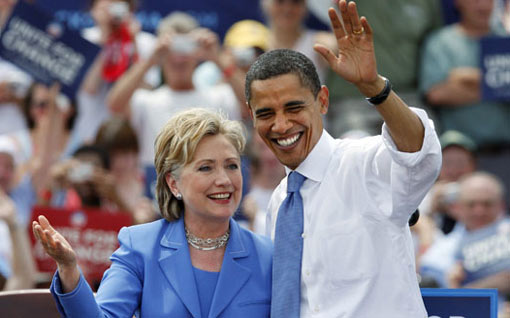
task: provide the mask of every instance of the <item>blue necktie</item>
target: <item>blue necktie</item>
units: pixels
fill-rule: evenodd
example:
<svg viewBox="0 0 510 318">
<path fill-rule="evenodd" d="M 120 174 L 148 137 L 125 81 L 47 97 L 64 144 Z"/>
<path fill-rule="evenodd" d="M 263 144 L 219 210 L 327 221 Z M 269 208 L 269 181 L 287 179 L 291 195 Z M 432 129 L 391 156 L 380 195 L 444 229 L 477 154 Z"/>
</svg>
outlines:
<svg viewBox="0 0 510 318">
<path fill-rule="evenodd" d="M 300 316 L 300 292 L 301 270 L 301 263 L 303 247 L 303 240 L 302 236 L 303 228 L 303 202 L 299 190 L 306 178 L 302 175 L 292 170 L 288 177 L 287 184 L 287 196 L 279 208 L 276 225 L 274 245 L 272 289 L 271 318 L 296 318 Z"/>
</svg>

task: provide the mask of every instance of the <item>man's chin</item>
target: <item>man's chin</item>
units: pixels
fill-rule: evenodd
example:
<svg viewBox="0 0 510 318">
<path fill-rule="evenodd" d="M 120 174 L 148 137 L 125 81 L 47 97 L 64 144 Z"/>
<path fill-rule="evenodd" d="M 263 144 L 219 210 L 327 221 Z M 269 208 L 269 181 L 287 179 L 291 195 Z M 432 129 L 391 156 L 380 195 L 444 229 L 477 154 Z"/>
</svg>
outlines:
<svg viewBox="0 0 510 318">
<path fill-rule="evenodd" d="M 287 154 L 286 156 L 278 157 L 281 163 L 288 168 L 293 170 L 298 167 L 301 162 L 300 160 L 296 160 L 291 154 Z"/>
</svg>

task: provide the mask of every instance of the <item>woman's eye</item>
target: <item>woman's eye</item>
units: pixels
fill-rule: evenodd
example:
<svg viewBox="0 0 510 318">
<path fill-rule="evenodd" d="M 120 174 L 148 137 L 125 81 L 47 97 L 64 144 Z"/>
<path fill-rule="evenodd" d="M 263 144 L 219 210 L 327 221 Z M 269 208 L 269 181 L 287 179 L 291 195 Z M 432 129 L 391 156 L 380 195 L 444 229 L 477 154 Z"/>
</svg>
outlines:
<svg viewBox="0 0 510 318">
<path fill-rule="evenodd" d="M 237 170 L 239 168 L 238 164 L 234 164 L 236 163 L 232 164 L 230 164 L 229 163 L 228 168 L 232 170 Z"/>
<path fill-rule="evenodd" d="M 202 171 L 206 172 L 204 171 L 209 171 L 212 169 L 208 166 L 202 166 L 197 170 Z"/>
</svg>

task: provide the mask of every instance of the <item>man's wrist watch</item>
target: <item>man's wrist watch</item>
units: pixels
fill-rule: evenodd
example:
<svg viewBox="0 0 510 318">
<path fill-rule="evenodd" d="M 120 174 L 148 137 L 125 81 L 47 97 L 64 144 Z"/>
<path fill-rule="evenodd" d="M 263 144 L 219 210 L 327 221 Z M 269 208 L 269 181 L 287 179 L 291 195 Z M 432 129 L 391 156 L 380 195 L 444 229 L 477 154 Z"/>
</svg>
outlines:
<svg viewBox="0 0 510 318">
<path fill-rule="evenodd" d="M 367 98 L 366 97 L 367 102 L 375 106 L 380 104 L 384 102 L 390 94 L 392 89 L 392 87 L 391 83 L 388 79 L 383 77 L 384 81 L 385 81 L 385 85 L 382 91 L 377 95 L 373 97 Z"/>
</svg>

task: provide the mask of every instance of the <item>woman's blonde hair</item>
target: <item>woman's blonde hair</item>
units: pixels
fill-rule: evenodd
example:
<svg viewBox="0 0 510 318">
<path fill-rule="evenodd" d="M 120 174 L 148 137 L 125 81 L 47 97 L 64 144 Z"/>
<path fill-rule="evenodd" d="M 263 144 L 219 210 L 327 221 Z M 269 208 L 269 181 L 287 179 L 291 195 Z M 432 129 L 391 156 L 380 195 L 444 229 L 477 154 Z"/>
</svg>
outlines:
<svg viewBox="0 0 510 318">
<path fill-rule="evenodd" d="M 173 221 L 180 218 L 184 209 L 183 201 L 176 198 L 170 190 L 166 182 L 166 176 L 170 173 L 177 181 L 180 175 L 181 170 L 184 166 L 192 161 L 197 147 L 202 138 L 209 135 L 224 135 L 232 144 L 240 155 L 243 151 L 246 143 L 244 133 L 243 126 L 238 122 L 228 119 L 222 115 L 212 111 L 200 108 L 194 108 L 176 114 L 168 121 L 158 135 L 155 142 L 155 166 L 157 174 L 156 197 L 162 216 L 169 221 Z"/>
</svg>

